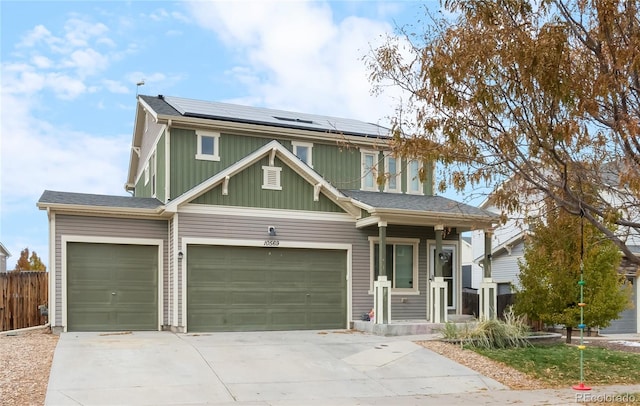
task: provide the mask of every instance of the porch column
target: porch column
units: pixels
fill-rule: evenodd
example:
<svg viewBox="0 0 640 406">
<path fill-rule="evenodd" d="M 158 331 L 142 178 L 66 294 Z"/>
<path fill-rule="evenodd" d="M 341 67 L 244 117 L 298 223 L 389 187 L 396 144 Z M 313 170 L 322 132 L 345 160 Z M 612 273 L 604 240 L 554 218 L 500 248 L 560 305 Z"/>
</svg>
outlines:
<svg viewBox="0 0 640 406">
<path fill-rule="evenodd" d="M 481 320 L 488 319 L 493 319 L 497 318 L 497 284 L 493 281 L 491 273 L 492 249 L 492 239 L 494 230 L 490 228 L 484 230 L 484 247 L 483 270 L 483 281 L 480 285 L 480 296 L 479 317 Z"/>
<path fill-rule="evenodd" d="M 379 267 L 379 274 L 377 279 L 374 283 L 374 308 L 375 314 L 374 319 L 376 324 L 389 324 L 391 320 L 391 299 L 390 295 L 391 291 L 391 281 L 387 280 L 386 265 L 386 230 L 387 224 L 384 220 L 378 223 L 379 233 L 379 255 L 378 259 Z"/>
<path fill-rule="evenodd" d="M 444 280 L 442 266 L 442 244 L 444 228 L 444 225 L 437 225 L 434 227 L 436 240 L 436 245 L 434 263 L 434 279 L 430 284 L 430 289 L 431 307 L 430 318 L 432 323 L 447 323 L 447 311 L 448 295 L 447 282 Z"/>
</svg>

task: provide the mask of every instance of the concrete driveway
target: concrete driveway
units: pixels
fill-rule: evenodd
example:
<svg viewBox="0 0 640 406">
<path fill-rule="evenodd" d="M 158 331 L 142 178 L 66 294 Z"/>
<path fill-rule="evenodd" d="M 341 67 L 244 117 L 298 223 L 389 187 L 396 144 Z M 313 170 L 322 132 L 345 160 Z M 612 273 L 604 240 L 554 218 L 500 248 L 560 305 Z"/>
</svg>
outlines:
<svg viewBox="0 0 640 406">
<path fill-rule="evenodd" d="M 420 337 L 384 337 L 349 331 L 296 331 L 290 332 L 215 333 L 209 334 L 175 334 L 166 332 L 100 333 L 63 333 L 56 348 L 45 405 L 225 405 L 333 405 L 416 404 L 426 395 L 465 393 L 501 389 L 506 387 L 412 342 Z"/>
</svg>

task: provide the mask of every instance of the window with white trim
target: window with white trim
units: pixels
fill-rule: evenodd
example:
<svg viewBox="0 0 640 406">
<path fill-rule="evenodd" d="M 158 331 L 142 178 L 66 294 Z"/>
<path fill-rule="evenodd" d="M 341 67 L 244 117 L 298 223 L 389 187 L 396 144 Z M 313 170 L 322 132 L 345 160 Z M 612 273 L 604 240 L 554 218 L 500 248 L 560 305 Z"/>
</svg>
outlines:
<svg viewBox="0 0 640 406">
<path fill-rule="evenodd" d="M 386 175 L 385 192 L 400 192 L 401 188 L 400 171 L 398 170 L 401 160 L 395 157 L 391 156 L 385 156 L 385 169 Z"/>
<path fill-rule="evenodd" d="M 197 148 L 196 159 L 201 160 L 220 161 L 219 150 L 219 144 L 220 134 L 216 132 L 206 131 L 200 130 L 196 130 L 197 138 Z"/>
<path fill-rule="evenodd" d="M 420 172 L 422 165 L 418 160 L 411 160 L 407 162 L 407 193 L 412 194 L 423 194 L 422 183 L 420 180 Z"/>
<path fill-rule="evenodd" d="M 418 265 L 419 239 L 386 238 L 386 270 L 387 280 L 391 281 L 392 288 L 392 292 L 401 293 L 419 293 L 418 288 Z M 379 273 L 379 239 L 376 237 L 370 237 L 370 264 L 371 288 Z"/>
<path fill-rule="evenodd" d="M 292 141 L 293 152 L 299 159 L 313 169 L 312 160 L 312 152 L 313 144 L 311 143 Z"/>
<path fill-rule="evenodd" d="M 377 179 L 377 169 L 376 171 L 378 157 L 378 153 L 374 151 L 362 151 L 361 154 L 362 169 L 361 178 L 361 190 L 378 191 Z"/>
<path fill-rule="evenodd" d="M 263 182 L 262 189 L 277 190 L 282 190 L 281 183 L 281 174 L 282 168 L 280 167 L 266 166 L 262 166 L 263 172 Z"/>
</svg>

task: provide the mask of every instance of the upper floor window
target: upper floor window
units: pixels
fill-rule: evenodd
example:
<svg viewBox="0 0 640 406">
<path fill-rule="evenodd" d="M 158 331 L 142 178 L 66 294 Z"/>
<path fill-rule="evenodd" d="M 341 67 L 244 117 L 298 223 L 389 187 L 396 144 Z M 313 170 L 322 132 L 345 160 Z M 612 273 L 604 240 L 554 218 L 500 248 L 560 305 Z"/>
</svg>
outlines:
<svg viewBox="0 0 640 406">
<path fill-rule="evenodd" d="M 398 168 L 400 160 L 392 156 L 385 157 L 386 180 L 385 191 L 390 192 L 400 192 L 401 188 L 399 175 L 400 175 Z"/>
<path fill-rule="evenodd" d="M 295 155 L 302 161 L 310 167 L 313 167 L 312 162 L 312 152 L 313 144 L 311 143 L 292 141 L 293 151 L 294 155 Z"/>
<path fill-rule="evenodd" d="M 420 179 L 420 175 L 421 163 L 417 160 L 410 160 L 407 164 L 407 193 L 416 194 L 423 194 L 422 185 Z"/>
<path fill-rule="evenodd" d="M 197 148 L 196 159 L 203 160 L 220 161 L 219 150 L 219 142 L 220 134 L 216 132 L 205 131 L 201 130 L 196 130 L 197 138 Z"/>
<path fill-rule="evenodd" d="M 386 242 L 385 253 L 386 272 L 387 280 L 391 281 L 392 291 L 405 293 L 418 292 L 418 261 L 419 239 L 407 239 L 387 238 Z M 380 274 L 379 257 L 379 239 L 374 237 L 370 237 L 371 269 L 371 287 Z"/>
<path fill-rule="evenodd" d="M 378 153 L 374 151 L 362 151 L 361 162 L 362 160 L 361 187 L 362 190 L 366 190 L 377 191 L 378 189 L 376 179 L 377 177 L 376 170 Z"/>
</svg>

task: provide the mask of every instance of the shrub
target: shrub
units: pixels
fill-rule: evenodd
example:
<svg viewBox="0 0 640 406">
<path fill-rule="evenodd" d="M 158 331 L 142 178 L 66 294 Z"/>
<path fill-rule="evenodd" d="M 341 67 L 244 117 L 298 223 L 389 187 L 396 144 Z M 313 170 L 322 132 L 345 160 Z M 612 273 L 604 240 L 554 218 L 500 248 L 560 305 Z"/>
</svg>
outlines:
<svg viewBox="0 0 640 406">
<path fill-rule="evenodd" d="M 505 320 L 489 319 L 480 321 L 471 327 L 466 323 L 462 329 L 453 323 L 446 323 L 444 327 L 441 331 L 444 339 L 453 340 L 459 340 L 464 343 L 474 347 L 487 348 L 507 348 L 522 347 L 530 345 L 528 339 L 529 329 L 523 317 L 515 315 L 511 307 L 504 314 Z"/>
</svg>

